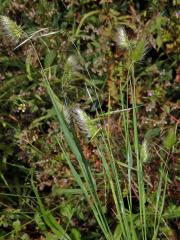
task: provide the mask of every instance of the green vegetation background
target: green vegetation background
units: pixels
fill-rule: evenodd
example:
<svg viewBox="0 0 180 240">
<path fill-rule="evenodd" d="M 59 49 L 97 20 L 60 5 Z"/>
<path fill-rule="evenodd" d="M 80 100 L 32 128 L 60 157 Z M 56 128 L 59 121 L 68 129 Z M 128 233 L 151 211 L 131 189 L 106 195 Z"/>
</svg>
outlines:
<svg viewBox="0 0 180 240">
<path fill-rule="evenodd" d="M 147 133 L 151 135 L 150 157 L 144 165 L 146 179 L 149 184 L 149 197 L 152 203 L 159 178 L 159 171 L 162 161 L 161 157 L 156 154 L 160 151 L 158 145 L 164 150 L 168 173 L 168 184 L 166 194 L 164 216 L 168 216 L 159 233 L 159 239 L 177 239 L 180 232 L 180 211 L 179 206 L 180 194 L 178 168 L 178 150 L 177 135 L 179 119 L 178 107 L 180 90 L 180 20 L 179 1 L 154 0 L 150 1 L 76 0 L 52 1 L 0 0 L 0 14 L 8 16 L 22 26 L 26 32 L 32 32 L 45 27 L 44 32 L 60 31 L 56 34 L 43 37 L 38 41 L 34 40 L 41 62 L 47 72 L 50 83 L 57 95 L 64 104 L 76 104 L 86 111 L 92 117 L 96 117 L 96 110 L 101 109 L 105 113 L 109 110 L 114 111 L 122 108 L 119 99 L 118 87 L 120 82 L 124 84 L 126 80 L 119 75 L 117 68 L 120 61 L 126 57 L 126 51 L 120 50 L 116 43 L 116 31 L 119 26 L 124 26 L 130 39 L 136 39 L 140 36 L 145 35 L 151 47 L 142 62 L 136 66 L 136 96 L 137 104 L 141 106 L 138 112 L 138 124 L 141 144 Z M 15 50 L 13 45 L 2 32 L 0 36 L 0 162 L 0 236 L 4 239 L 60 239 L 49 231 L 47 224 L 43 220 L 37 203 L 38 199 L 32 187 L 32 169 L 34 173 L 34 182 L 45 208 L 51 210 L 56 219 L 71 235 L 71 239 L 104 239 L 96 223 L 95 219 L 80 190 L 74 180 L 62 152 L 57 144 L 57 138 L 64 139 L 54 114 L 51 102 L 46 92 L 40 70 L 38 60 L 29 43 Z M 115 156 L 126 163 L 124 158 L 121 120 L 121 116 L 113 115 L 103 121 L 109 124 L 109 129 Z M 102 182 L 101 163 L 95 150 L 95 143 L 87 144 L 81 139 L 83 151 L 97 175 L 97 181 L 100 187 Z M 80 74 L 67 76 L 66 61 L 69 56 L 77 54 L 78 50 L 83 57 L 83 69 Z M 104 191 L 99 191 L 100 196 L 106 199 L 109 207 L 107 214 L 111 228 L 115 229 L 111 197 L 103 197 Z M 100 102 L 100 108 L 96 94 L 90 102 L 86 87 L 91 90 L 93 80 Z M 135 214 L 138 207 L 138 201 L 134 196 L 133 205 Z M 125 96 L 130 107 L 132 102 L 131 96 L 124 92 Z M 124 198 L 126 198 L 126 184 L 124 184 Z M 75 162 L 73 154 L 70 159 Z"/>
</svg>

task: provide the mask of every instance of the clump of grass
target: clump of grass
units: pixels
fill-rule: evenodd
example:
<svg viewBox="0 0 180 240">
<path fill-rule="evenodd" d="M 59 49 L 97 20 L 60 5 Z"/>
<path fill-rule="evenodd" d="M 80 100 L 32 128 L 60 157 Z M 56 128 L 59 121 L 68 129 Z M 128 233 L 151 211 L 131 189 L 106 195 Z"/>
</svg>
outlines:
<svg viewBox="0 0 180 240">
<path fill-rule="evenodd" d="M 147 46 L 144 40 L 138 42 L 132 47 L 124 29 L 119 27 L 117 35 L 117 42 L 118 46 L 128 50 L 131 64 L 129 67 L 127 77 L 127 84 L 130 88 L 130 92 L 132 96 L 132 105 L 133 107 L 132 122 L 134 132 L 134 140 L 133 145 L 130 139 L 130 126 L 128 120 L 129 115 L 124 115 L 123 121 L 126 145 L 125 154 L 128 162 L 127 169 L 129 187 L 127 196 L 128 206 L 125 208 L 121 181 L 121 177 L 117 163 L 113 153 L 111 142 L 107 132 L 101 136 L 97 144 L 97 148 L 100 159 L 102 163 L 104 178 L 105 176 L 105 185 L 108 185 L 108 189 L 113 199 L 113 203 L 115 207 L 114 212 L 114 221 L 117 225 L 116 229 L 114 233 L 105 214 L 103 204 L 98 195 L 98 186 L 96 182 L 96 177 L 84 155 L 82 150 L 78 143 L 75 135 L 71 132 L 71 128 L 69 127 L 72 123 L 79 128 L 80 132 L 84 135 L 86 139 L 92 138 L 97 131 L 96 126 L 93 121 L 83 110 L 78 107 L 64 107 L 53 90 L 50 84 L 40 61 L 39 62 L 42 72 L 45 86 L 48 94 L 52 102 L 60 127 L 64 133 L 64 137 L 77 161 L 79 169 L 78 172 L 71 161 L 69 154 L 65 149 L 58 138 L 57 141 L 73 174 L 93 212 L 94 215 L 106 239 L 111 240 L 121 239 L 126 240 L 135 240 L 139 239 L 139 233 L 143 240 L 147 240 L 148 219 L 145 205 L 147 199 L 144 181 L 143 163 L 141 159 L 139 148 L 139 142 L 137 120 L 135 86 L 136 80 L 134 74 L 134 63 L 141 61 L 147 51 Z M 59 226 L 53 216 L 49 214 L 43 205 L 33 181 L 32 182 L 32 187 L 36 196 L 39 206 L 45 222 L 58 237 L 66 236 L 66 239 L 70 239 L 65 230 Z M 133 160 L 135 163 L 138 181 L 137 185 L 137 189 L 139 193 L 139 211 L 138 215 L 140 219 L 140 225 L 137 229 L 132 210 L 132 198 L 131 194 L 132 186 L 132 172 Z M 11 39 L 16 43 L 22 38 L 23 33 L 18 25 L 8 18 L 3 18 L 7 24 L 3 26 L 1 18 L 2 29 L 7 32 Z M 154 226 L 154 237 L 156 237 L 159 229 L 164 203 L 166 186 L 162 198 L 162 206 L 156 205 L 156 215 L 155 219 L 158 227 Z M 79 70 L 79 65 L 77 61 L 74 57 L 70 57 L 67 62 L 73 70 Z M 120 88 L 120 98 L 124 109 L 124 101 L 123 90 Z M 161 193 L 162 185 L 160 182 L 157 200 L 157 204 Z M 33 44 L 32 44 L 35 54 L 38 55 Z M 162 174 L 162 180 L 167 177 Z M 143 147 L 147 148 L 146 143 Z"/>
</svg>

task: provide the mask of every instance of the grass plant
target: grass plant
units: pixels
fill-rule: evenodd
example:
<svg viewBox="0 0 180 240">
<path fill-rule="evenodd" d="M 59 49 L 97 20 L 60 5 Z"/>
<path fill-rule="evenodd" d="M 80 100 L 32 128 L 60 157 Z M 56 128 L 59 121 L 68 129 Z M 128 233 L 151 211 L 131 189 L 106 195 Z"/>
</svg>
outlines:
<svg viewBox="0 0 180 240">
<path fill-rule="evenodd" d="M 55 55 L 52 51 L 48 58 L 52 58 L 46 61 L 45 68 L 43 65 L 34 41 L 41 41 L 45 38 L 52 35 L 59 34 L 58 30 L 43 34 L 39 34 L 45 30 L 41 29 L 29 35 L 19 26 L 13 21 L 7 17 L 1 15 L 1 28 L 16 45 L 15 49 L 19 48 L 28 43 L 32 49 L 33 55 L 39 63 L 43 86 L 45 88 L 53 107 L 52 111 L 47 112 L 47 115 L 41 117 L 35 120 L 31 125 L 32 128 L 41 121 L 55 117 L 58 123 L 59 129 L 63 132 L 63 137 L 55 136 L 56 142 L 66 162 L 77 185 L 77 191 L 83 200 L 87 202 L 88 208 L 95 219 L 100 231 L 98 239 L 115 240 L 139 240 L 158 239 L 159 233 L 161 233 L 161 224 L 166 221 L 163 215 L 167 190 L 168 178 L 168 170 L 163 152 L 158 150 L 158 156 L 161 160 L 159 182 L 156 190 L 154 202 L 149 198 L 148 188 L 150 183 L 146 177 L 144 161 L 145 163 L 149 157 L 147 149 L 149 142 L 145 140 L 140 146 L 141 141 L 138 122 L 140 105 L 137 102 L 137 80 L 135 72 L 137 65 L 141 63 L 148 50 L 147 43 L 144 37 L 134 43 L 128 38 L 124 27 L 117 30 L 116 43 L 118 48 L 127 52 L 126 57 L 123 61 L 119 61 L 117 69 L 117 74 L 125 81 L 121 81 L 118 87 L 118 103 L 122 109 L 113 111 L 111 109 L 111 99 L 109 98 L 107 112 L 104 113 L 99 96 L 97 91 L 97 87 L 86 65 L 86 61 L 81 54 L 75 41 L 71 42 L 77 57 L 71 57 L 66 59 L 65 69 L 61 79 L 63 92 L 67 89 L 71 80 L 75 75 L 79 77 L 86 76 L 84 87 L 90 102 L 96 97 L 100 108 L 95 113 L 95 119 L 92 118 L 80 108 L 73 104 L 67 107 L 58 96 L 52 85 L 51 78 L 52 63 Z M 34 171 L 32 170 L 29 174 L 31 189 L 35 197 L 37 206 L 32 208 L 39 214 L 35 219 L 30 219 L 30 221 L 36 221 L 48 239 L 77 240 L 86 239 L 74 230 L 70 231 L 69 224 L 60 224 L 56 219 L 52 211 L 48 210 L 40 194 L 36 185 Z M 115 153 L 110 130 L 110 117 L 116 113 L 121 115 L 121 127 L 123 141 L 124 145 L 118 147 L 123 154 L 125 160 L 118 158 Z M 101 172 L 98 176 L 91 163 L 86 157 L 83 149 L 83 145 L 87 146 L 90 144 L 95 144 L 93 146 L 97 154 L 101 167 Z M 88 13 L 84 16 L 75 30 L 73 37 L 79 41 L 81 37 L 80 33 L 85 20 L 94 15 L 99 14 L 99 10 L 95 10 Z M 136 194 L 138 201 L 138 208 L 134 210 L 133 194 Z M 7 188 L 11 189 L 2 172 L 0 175 L 1 178 Z M 10 233 L 13 234 L 16 232 L 17 228 Z M 17 182 L 16 187 L 21 189 Z M 74 189 L 70 187 L 67 192 Z M 130 104 L 127 97 L 130 96 Z M 109 204 L 107 198 L 111 199 Z M 103 197 L 100 195 L 103 191 Z M 62 95 L 67 96 L 64 92 Z M 81 71 L 85 72 L 81 75 Z M 23 40 L 21 40 L 23 34 Z"/>
</svg>

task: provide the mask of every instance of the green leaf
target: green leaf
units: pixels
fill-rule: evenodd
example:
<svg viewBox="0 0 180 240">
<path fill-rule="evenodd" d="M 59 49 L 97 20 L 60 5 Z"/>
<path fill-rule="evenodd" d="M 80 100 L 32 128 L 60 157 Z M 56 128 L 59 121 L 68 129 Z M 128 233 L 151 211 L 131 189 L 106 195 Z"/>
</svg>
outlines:
<svg viewBox="0 0 180 240">
<path fill-rule="evenodd" d="M 54 234 L 47 232 L 49 233 L 45 233 L 46 239 L 51 240 L 59 240 L 59 237 Z"/>
<path fill-rule="evenodd" d="M 17 221 L 13 222 L 13 227 L 16 233 L 20 231 L 21 229 L 21 222 L 19 220 L 15 220 Z"/>
<path fill-rule="evenodd" d="M 156 128 L 148 130 L 146 134 L 145 135 L 145 139 L 149 140 L 147 141 L 151 140 L 151 139 L 156 137 L 159 136 L 160 132 L 160 128 Z"/>
<path fill-rule="evenodd" d="M 28 234 L 26 233 L 24 233 L 21 238 L 21 240 L 30 240 L 30 238 Z"/>
<path fill-rule="evenodd" d="M 71 235 L 70 235 L 72 239 L 73 240 L 81 240 L 81 235 L 79 231 L 80 230 L 78 230 L 75 228 L 74 227 L 71 231 Z"/>
<path fill-rule="evenodd" d="M 180 215 L 180 206 L 172 205 L 171 204 L 165 212 L 164 211 L 163 217 L 169 219 L 178 218 Z"/>
<path fill-rule="evenodd" d="M 53 63 L 56 57 L 56 51 L 55 50 L 52 50 L 48 51 L 48 52 L 45 57 L 44 62 L 44 64 L 45 68 L 49 68 Z"/>
<path fill-rule="evenodd" d="M 40 229 L 43 231 L 47 230 L 46 229 L 46 226 L 42 219 L 41 218 L 40 214 L 38 213 L 40 212 L 36 212 L 34 217 L 35 221 Z"/>
<path fill-rule="evenodd" d="M 170 128 L 167 135 L 164 140 L 164 146 L 168 149 L 172 148 L 173 146 L 176 142 L 176 133 L 174 128 Z"/>
<path fill-rule="evenodd" d="M 119 240 L 121 237 L 122 233 L 122 229 L 121 224 L 118 224 L 115 229 L 113 237 L 114 237 L 114 240 Z"/>
<path fill-rule="evenodd" d="M 61 206 L 60 211 L 62 215 L 68 218 L 69 219 L 71 219 L 72 216 L 74 211 L 73 212 L 73 208 L 71 204 L 66 204 L 66 203 L 62 205 Z"/>
</svg>

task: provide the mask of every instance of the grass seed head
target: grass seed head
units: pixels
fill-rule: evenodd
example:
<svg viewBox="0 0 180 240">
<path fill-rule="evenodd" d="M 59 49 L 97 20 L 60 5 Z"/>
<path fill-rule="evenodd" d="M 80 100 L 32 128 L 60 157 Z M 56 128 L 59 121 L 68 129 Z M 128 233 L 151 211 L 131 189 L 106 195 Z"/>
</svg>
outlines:
<svg viewBox="0 0 180 240">
<path fill-rule="evenodd" d="M 77 107 L 78 108 L 74 108 L 72 111 L 73 118 L 75 123 L 79 129 L 81 133 L 87 137 L 88 138 L 92 137 L 91 136 L 88 125 L 89 118 L 85 112 L 79 108 Z"/>
<path fill-rule="evenodd" d="M 81 68 L 81 67 L 77 58 L 75 55 L 70 55 L 67 60 L 67 64 L 69 68 L 70 68 L 72 72 L 77 72 L 82 69 Z"/>
<path fill-rule="evenodd" d="M 125 30 L 124 27 L 120 27 L 117 29 L 116 36 L 115 40 L 118 46 L 123 49 L 128 49 L 129 47 L 129 41 Z"/>
<path fill-rule="evenodd" d="M 141 149 L 141 158 L 143 162 L 147 162 L 150 156 L 149 151 L 148 149 L 149 145 L 146 139 L 145 139 L 142 144 Z"/>
<path fill-rule="evenodd" d="M 72 120 L 71 109 L 67 108 L 69 107 L 63 106 L 63 115 L 66 122 L 68 126 L 71 126 L 72 122 Z"/>
<path fill-rule="evenodd" d="M 140 62 L 138 63 L 142 62 L 149 51 L 150 50 L 150 46 L 148 41 L 146 39 L 142 38 L 143 39 L 138 40 L 135 45 L 134 49 L 132 51 L 131 55 L 131 59 L 132 61 L 137 63 Z"/>
<path fill-rule="evenodd" d="M 4 16 L 0 16 L 0 27 L 2 31 L 5 35 L 6 36 L 15 44 L 17 44 L 22 38 L 24 34 L 24 33 L 21 26 L 17 25 L 17 23 L 9 18 L 10 17 Z"/>
</svg>

